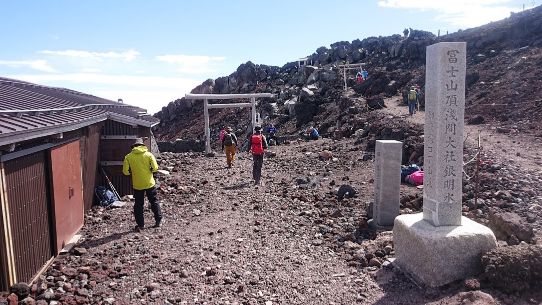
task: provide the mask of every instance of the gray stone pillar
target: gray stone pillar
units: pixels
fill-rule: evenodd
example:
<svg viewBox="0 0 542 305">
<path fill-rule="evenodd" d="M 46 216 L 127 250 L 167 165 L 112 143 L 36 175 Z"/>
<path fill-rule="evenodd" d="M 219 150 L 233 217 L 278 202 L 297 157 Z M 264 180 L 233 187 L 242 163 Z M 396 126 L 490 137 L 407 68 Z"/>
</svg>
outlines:
<svg viewBox="0 0 542 305">
<path fill-rule="evenodd" d="M 379 227 L 393 227 L 394 219 L 399 215 L 400 203 L 401 166 L 402 154 L 402 142 L 391 140 L 377 140 L 375 152 L 375 164 L 374 187 L 375 189 L 373 211 L 373 220 L 372 225 Z"/>
<path fill-rule="evenodd" d="M 424 134 L 424 174 L 423 213 L 424 219 L 437 226 L 461 225 L 462 191 L 463 144 L 465 93 L 466 57 L 466 42 L 448 42 L 438 43 L 427 47 L 426 68 L 426 85 L 425 89 L 426 105 L 426 120 Z"/>
<path fill-rule="evenodd" d="M 426 98 L 424 160 L 424 201 L 423 213 L 396 216 L 393 231 L 394 245 L 396 257 L 394 264 L 417 280 L 431 287 L 439 286 L 474 275 L 479 272 L 482 254 L 496 247 L 496 238 L 490 229 L 467 218 L 461 216 L 462 196 L 462 175 L 464 107 L 465 95 L 466 43 L 458 42 L 449 42 L 427 46 L 426 67 Z"/>
</svg>

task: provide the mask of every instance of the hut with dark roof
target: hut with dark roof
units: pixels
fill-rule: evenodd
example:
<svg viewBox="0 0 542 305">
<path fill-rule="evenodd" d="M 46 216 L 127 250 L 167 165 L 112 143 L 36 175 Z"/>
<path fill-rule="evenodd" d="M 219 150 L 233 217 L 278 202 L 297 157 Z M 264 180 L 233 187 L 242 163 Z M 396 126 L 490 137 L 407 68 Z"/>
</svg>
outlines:
<svg viewBox="0 0 542 305">
<path fill-rule="evenodd" d="M 153 150 L 157 150 L 151 128 L 160 122 L 144 109 L 63 88 L 51 87 L 0 77 L 0 291 L 5 291 L 16 282 L 32 282 L 38 274 L 73 238 L 83 225 L 85 211 L 92 207 L 95 200 L 94 192 L 96 185 L 107 185 L 103 172 L 107 175 L 120 195 L 131 194 L 132 190 L 129 177 L 122 176 L 122 161 L 137 137 L 146 138 L 146 145 Z"/>
</svg>

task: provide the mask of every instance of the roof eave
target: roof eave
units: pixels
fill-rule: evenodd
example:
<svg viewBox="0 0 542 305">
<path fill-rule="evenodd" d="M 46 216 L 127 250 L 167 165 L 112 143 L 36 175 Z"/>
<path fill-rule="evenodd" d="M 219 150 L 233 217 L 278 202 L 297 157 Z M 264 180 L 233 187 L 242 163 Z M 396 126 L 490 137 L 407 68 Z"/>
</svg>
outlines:
<svg viewBox="0 0 542 305">
<path fill-rule="evenodd" d="M 96 116 L 84 121 L 73 124 L 67 124 L 59 126 L 50 126 L 28 130 L 24 130 L 13 132 L 8 133 L 4 135 L 0 134 L 0 146 L 2 146 L 25 141 L 48 136 L 60 133 L 72 131 L 81 128 L 100 122 L 107 120 L 107 114 L 101 114 L 103 115 Z"/>
<path fill-rule="evenodd" d="M 139 125 L 151 128 L 151 127 L 155 126 L 160 123 L 160 121 L 156 122 L 154 122 L 138 119 L 130 116 L 122 115 L 117 113 L 109 112 L 108 114 L 108 118 L 114 121 L 130 125 Z"/>
</svg>

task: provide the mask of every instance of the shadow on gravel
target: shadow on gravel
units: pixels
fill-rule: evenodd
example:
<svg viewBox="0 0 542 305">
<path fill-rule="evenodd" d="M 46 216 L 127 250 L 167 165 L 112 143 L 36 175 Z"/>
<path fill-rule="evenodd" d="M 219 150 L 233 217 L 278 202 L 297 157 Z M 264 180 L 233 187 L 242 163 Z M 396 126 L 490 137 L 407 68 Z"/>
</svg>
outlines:
<svg viewBox="0 0 542 305">
<path fill-rule="evenodd" d="M 129 231 L 118 233 L 114 233 L 108 236 L 93 240 L 89 240 L 83 243 L 82 246 L 88 249 L 89 248 L 93 248 L 119 239 L 128 234 L 132 233 L 134 231 L 129 230 Z"/>
<path fill-rule="evenodd" d="M 250 181 L 248 182 L 244 181 L 246 182 L 241 182 L 233 185 L 227 186 L 224 187 L 225 190 L 237 190 L 251 186 L 252 183 Z"/>
<path fill-rule="evenodd" d="M 375 279 L 380 287 L 385 292 L 384 296 L 372 304 L 377 305 L 404 304 L 424 304 L 430 302 L 436 302 L 444 299 L 451 298 L 460 291 L 460 284 L 456 283 L 449 284 L 439 288 L 421 287 L 417 284 L 413 282 L 399 270 L 384 270 L 380 269 L 375 275 Z M 453 303 L 443 303 L 446 304 L 455 304 Z"/>
</svg>

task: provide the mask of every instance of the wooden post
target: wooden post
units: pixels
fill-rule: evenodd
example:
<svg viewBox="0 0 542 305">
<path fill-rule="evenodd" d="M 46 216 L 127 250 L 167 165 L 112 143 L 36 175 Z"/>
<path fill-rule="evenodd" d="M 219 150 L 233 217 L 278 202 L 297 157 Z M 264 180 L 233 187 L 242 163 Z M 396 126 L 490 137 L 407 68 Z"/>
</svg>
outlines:
<svg viewBox="0 0 542 305">
<path fill-rule="evenodd" d="M 256 101 L 255 97 L 253 97 L 251 98 L 252 108 L 252 116 L 251 114 L 252 122 L 252 130 L 254 133 L 254 129 L 256 125 Z"/>
<path fill-rule="evenodd" d="M 0 182 L 1 186 L 0 199 L 0 203 L 2 206 L 2 215 L 0 215 L 3 219 L 4 229 L 4 236 L 0 236 L 0 238 L 4 238 L 5 241 L 7 261 L 7 276 L 4 277 L 7 281 L 7 285 L 10 286 L 17 282 L 16 270 L 15 261 L 13 240 L 12 236 L 10 218 L 8 199 L 6 187 L 6 180 L 5 175 L 4 164 L 3 161 L 0 165 Z"/>
<path fill-rule="evenodd" d="M 205 125 L 204 129 L 205 139 L 205 151 L 206 153 L 210 153 L 211 152 L 210 141 L 210 133 L 209 120 L 208 105 L 208 101 L 206 98 L 204 101 L 204 115 Z"/>
<path fill-rule="evenodd" d="M 346 72 L 346 67 L 343 67 L 343 71 L 344 87 L 345 92 L 347 89 Z"/>
<path fill-rule="evenodd" d="M 479 130 L 478 137 L 478 151 L 476 156 L 476 160 L 475 175 L 474 173 L 475 178 L 475 182 L 474 201 L 474 209 L 478 209 L 478 202 L 479 182 L 479 175 L 480 159 L 481 149 L 482 151 L 481 143 L 481 139 L 480 132 Z"/>
</svg>

